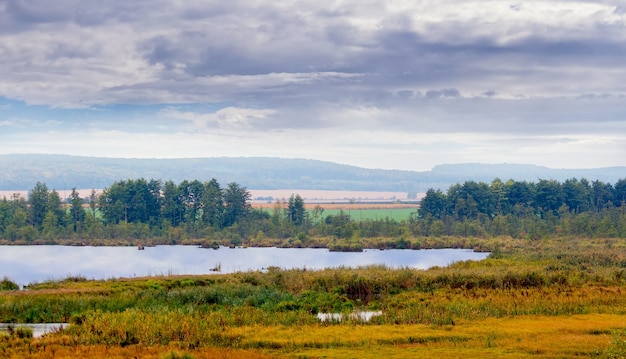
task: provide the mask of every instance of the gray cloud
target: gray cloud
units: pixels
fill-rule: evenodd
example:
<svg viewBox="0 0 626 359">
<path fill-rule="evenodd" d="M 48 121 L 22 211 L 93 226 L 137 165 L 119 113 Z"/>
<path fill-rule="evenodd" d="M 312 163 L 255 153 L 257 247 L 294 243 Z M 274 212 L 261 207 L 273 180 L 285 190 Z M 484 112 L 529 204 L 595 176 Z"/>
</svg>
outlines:
<svg viewBox="0 0 626 359">
<path fill-rule="evenodd" d="M 383 133 L 400 133 L 417 136 L 449 132 L 490 134 L 504 138 L 532 136 L 606 136 L 624 133 L 626 85 L 623 80 L 626 57 L 626 13 L 620 1 L 465 1 L 459 0 L 400 2 L 342 0 L 331 4 L 311 0 L 298 2 L 210 1 L 189 3 L 164 0 L 56 1 L 0 1 L 0 97 L 53 107 L 87 109 L 117 104 L 140 105 L 158 104 L 173 109 L 164 116 L 158 116 L 158 126 L 147 126 L 148 119 L 133 117 L 134 131 L 258 131 L 281 132 L 313 130 L 359 131 L 364 128 Z M 93 124 L 106 129 L 106 119 L 98 118 Z M 6 128 L 13 120 L 0 117 Z M 213 109 L 202 105 L 208 103 L 221 104 Z M 93 118 L 81 112 L 83 122 Z"/>
<path fill-rule="evenodd" d="M 427 91 L 434 88 L 457 88 L 463 93 L 492 91 L 513 96 L 514 91 L 501 80 L 518 81 L 528 88 L 522 94 L 544 84 L 540 82 L 530 83 L 527 78 L 550 77 L 551 91 L 555 96 L 568 95 L 568 85 L 575 80 L 588 84 L 590 79 L 578 78 L 567 72 L 583 67 L 600 71 L 620 68 L 624 61 L 623 16 L 614 8 L 584 8 L 574 11 L 578 3 L 555 2 L 552 8 L 540 3 L 516 4 L 510 11 L 523 14 L 512 20 L 505 18 L 507 8 L 496 8 L 485 14 L 480 2 L 470 4 L 467 17 L 452 13 L 453 0 L 431 8 L 432 15 L 413 15 L 411 11 L 391 11 L 381 3 L 360 9 L 348 0 L 335 9 L 325 9 L 314 3 L 304 3 L 296 8 L 279 3 L 261 6 L 246 2 L 196 4 L 192 7 L 177 6 L 172 2 L 107 2 L 106 6 L 92 2 L 58 1 L 51 9 L 35 2 L 6 1 L 1 14 L 15 33 L 6 40 L 21 43 L 5 48 L 7 63 L 21 57 L 24 62 L 22 77 L 34 72 L 46 75 L 42 68 L 47 67 L 51 76 L 67 70 L 64 66 L 73 66 L 97 77 L 99 69 L 88 62 L 63 64 L 61 60 L 95 58 L 120 63 L 135 63 L 127 69 L 115 67 L 126 81 L 113 78 L 110 82 L 126 82 L 119 87 L 109 86 L 101 79 L 88 96 L 97 97 L 97 92 L 132 85 L 158 83 L 165 80 L 187 81 L 187 92 L 193 92 L 199 77 L 230 75 L 263 75 L 271 73 L 339 72 L 368 74 L 364 84 L 390 88 L 412 86 L 412 90 Z M 20 39 L 38 36 L 30 31 L 47 31 L 47 42 L 30 45 Z M 548 15 L 576 13 L 570 22 L 563 20 L 551 25 Z M 150 78 L 138 79 L 135 72 L 143 69 L 151 74 Z M 606 83 L 608 92 L 624 90 L 615 83 Z M 116 40 L 123 52 L 107 51 Z M 588 90 L 580 93 L 598 91 L 598 84 L 592 84 Z M 414 11 L 423 10 L 424 4 L 416 4 Z M 481 82 L 498 85 L 479 88 Z M 250 92 L 263 90 L 251 87 Z"/>
</svg>

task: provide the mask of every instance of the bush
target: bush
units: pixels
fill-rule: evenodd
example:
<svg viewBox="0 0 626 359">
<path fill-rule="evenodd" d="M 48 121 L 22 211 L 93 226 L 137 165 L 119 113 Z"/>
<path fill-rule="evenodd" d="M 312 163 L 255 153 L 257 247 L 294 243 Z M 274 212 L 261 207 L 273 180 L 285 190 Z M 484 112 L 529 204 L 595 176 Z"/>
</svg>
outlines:
<svg viewBox="0 0 626 359">
<path fill-rule="evenodd" d="M 25 339 L 26 338 L 33 338 L 33 329 L 28 327 L 20 326 L 21 327 L 17 327 L 15 331 L 15 335 L 19 338 Z"/>
<path fill-rule="evenodd" d="M 5 291 L 20 290 L 19 285 L 9 279 L 10 278 L 4 277 L 0 283 L 0 291 Z"/>
<path fill-rule="evenodd" d="M 9 332 L 11 335 L 21 339 L 33 338 L 33 329 L 29 327 L 22 326 L 18 326 L 18 327 L 14 329 L 11 327 L 9 327 Z"/>
<path fill-rule="evenodd" d="M 193 357 L 191 354 L 187 353 L 180 355 L 177 352 L 173 351 L 164 357 L 164 359 L 193 359 Z"/>
</svg>

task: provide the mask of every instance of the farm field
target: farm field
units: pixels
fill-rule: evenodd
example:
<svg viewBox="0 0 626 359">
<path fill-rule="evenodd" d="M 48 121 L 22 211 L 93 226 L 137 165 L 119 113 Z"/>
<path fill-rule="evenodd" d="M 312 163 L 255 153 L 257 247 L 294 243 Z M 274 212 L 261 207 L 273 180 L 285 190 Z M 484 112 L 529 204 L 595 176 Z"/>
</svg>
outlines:
<svg viewBox="0 0 626 359">
<path fill-rule="evenodd" d="M 375 191 L 349 191 L 327 190 L 289 189 L 262 190 L 252 189 L 248 189 L 254 202 L 273 202 L 277 200 L 286 200 L 293 194 L 298 194 L 306 201 L 311 203 L 318 202 L 349 202 L 349 200 L 363 202 L 382 201 L 407 200 L 407 192 Z M 9 198 L 14 194 L 18 194 L 25 198 L 31 189 L 24 189 L 22 190 L 0 190 L 0 198 L 4 197 Z M 76 190 L 83 199 L 90 196 L 92 188 L 77 188 Z M 59 194 L 61 198 L 68 198 L 71 192 L 71 188 L 55 189 Z M 94 189 L 97 195 L 103 192 L 101 188 Z M 417 198 L 421 197 L 425 194 L 417 194 Z"/>
<path fill-rule="evenodd" d="M 387 219 L 398 221 L 408 220 L 412 214 L 417 213 L 417 207 L 404 207 L 400 206 L 394 207 L 390 207 L 386 208 L 357 208 L 333 209 L 332 207 L 324 210 L 323 215 L 336 215 L 342 212 L 349 215 L 353 220 L 358 221 L 376 220 Z"/>
<path fill-rule="evenodd" d="M 447 267 L 425 270 L 393 269 L 377 266 L 353 269 L 339 268 L 315 271 L 270 269 L 266 271 L 194 276 L 170 276 L 92 281 L 77 277 L 29 285 L 27 290 L 0 290 L 0 320 L 7 322 L 70 322 L 69 329 L 39 338 L 6 334 L 0 337 L 0 356 L 8 358 L 69 358 L 77 356 L 99 358 L 318 358 L 322 357 L 345 358 L 463 357 L 470 358 L 623 358 L 626 354 L 626 241 L 620 239 L 554 238 L 531 240 L 502 237 L 496 239 L 498 250 L 485 260 L 460 262 Z M 350 313 L 363 310 L 381 311 L 369 321 L 349 317 Z M 316 313 L 343 313 L 345 321 L 321 322 Z M 453 243 L 460 239 L 443 237 L 438 240 Z"/>
<path fill-rule="evenodd" d="M 288 189 L 266 190 L 261 190 L 249 189 L 252 199 L 258 202 L 265 202 L 286 201 L 292 195 L 300 195 L 306 203 L 343 203 L 358 202 L 362 203 L 373 202 L 389 202 L 407 200 L 408 194 L 404 192 L 365 191 L 308 190 L 306 189 Z M 421 198 L 424 194 L 418 194 L 416 198 Z"/>
<path fill-rule="evenodd" d="M 336 215 L 342 212 L 349 215 L 354 221 L 381 220 L 387 219 L 398 221 L 408 220 L 413 213 L 414 215 L 419 207 L 417 204 L 403 203 L 305 203 L 305 209 L 310 213 L 317 208 L 322 208 L 321 217 L 325 217 L 329 215 Z M 271 214 L 276 205 L 275 203 L 253 203 L 251 207 L 266 210 Z"/>
</svg>

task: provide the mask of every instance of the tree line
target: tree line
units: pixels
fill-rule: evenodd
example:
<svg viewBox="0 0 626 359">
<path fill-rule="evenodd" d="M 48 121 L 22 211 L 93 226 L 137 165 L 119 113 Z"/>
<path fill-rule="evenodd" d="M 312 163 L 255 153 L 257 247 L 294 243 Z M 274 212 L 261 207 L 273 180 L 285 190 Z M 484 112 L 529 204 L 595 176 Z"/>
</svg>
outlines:
<svg viewBox="0 0 626 359">
<path fill-rule="evenodd" d="M 229 183 L 224 189 L 215 178 L 205 182 L 185 180 L 177 184 L 171 181 L 148 180 L 141 178 L 117 181 L 97 195 L 94 189 L 88 198 L 81 198 L 76 189 L 72 189 L 70 197 L 62 200 L 57 191 L 39 181 L 30 192 L 27 200 L 16 194 L 0 200 L 0 240 L 28 242 L 65 239 L 105 239 L 128 238 L 134 239 L 151 238 L 161 239 L 174 243 L 191 238 L 248 236 L 262 228 L 269 233 L 277 233 L 262 224 L 274 224 L 278 227 L 289 226 L 291 231 L 304 225 L 307 217 L 303 199 L 298 195 L 292 195 L 285 207 L 273 215 L 261 210 L 252 209 L 250 192 L 236 182 Z"/>
<path fill-rule="evenodd" d="M 98 194 L 94 191 L 86 198 L 81 198 L 75 188 L 68 199 L 61 199 L 59 193 L 40 182 L 29 192 L 28 200 L 17 195 L 0 200 L 0 241 L 7 243 L 76 243 L 91 244 L 145 241 L 156 244 L 205 243 L 240 245 L 259 245 L 325 247 L 350 250 L 369 247 L 400 248 L 420 248 L 420 238 L 449 236 L 485 238 L 504 235 L 514 238 L 535 238 L 564 235 L 613 238 L 626 236 L 626 179 L 613 184 L 594 181 L 571 179 L 562 182 L 541 179 L 536 182 L 494 180 L 490 183 L 469 181 L 451 186 L 446 192 L 430 189 L 422 200 L 419 210 L 405 220 L 399 221 L 387 218 L 357 221 L 345 212 L 326 216 L 322 207 L 306 209 L 302 198 L 295 193 L 288 200 L 276 201 L 270 210 L 252 208 L 250 194 L 246 188 L 234 182 L 222 187 L 215 178 L 205 182 L 184 180 L 179 182 L 141 179 L 118 180 Z"/>
<path fill-rule="evenodd" d="M 439 219 L 451 218 L 455 220 L 474 219 L 484 216 L 491 218 L 498 216 L 530 212 L 542 218 L 553 216 L 559 217 L 565 213 L 598 213 L 605 209 L 624 206 L 626 202 L 626 179 L 621 179 L 614 185 L 596 180 L 591 182 L 585 179 L 580 180 L 573 178 L 562 182 L 554 180 L 541 179 L 537 182 L 518 181 L 510 180 L 506 182 L 496 179 L 489 184 L 482 182 L 467 181 L 462 184 L 456 184 L 450 187 L 446 193 L 440 190 L 429 189 L 421 202 L 420 212 L 422 217 L 429 217 Z"/>
<path fill-rule="evenodd" d="M 177 185 L 172 181 L 168 181 L 163 184 L 159 181 L 142 179 L 119 181 L 104 190 L 98 200 L 98 206 L 105 224 L 134 223 L 145 223 L 152 227 L 166 225 L 175 227 L 184 223 L 191 227 L 207 226 L 217 229 L 228 227 L 245 219 L 250 211 L 250 194 L 247 189 L 234 182 L 228 184 L 223 190 L 215 178 L 203 183 L 197 180 L 191 181 L 185 180 Z"/>
<path fill-rule="evenodd" d="M 500 235 L 505 234 L 516 237 L 530 234 L 534 237 L 562 234 L 591 236 L 622 237 L 626 236 L 626 229 L 623 222 L 626 205 L 626 179 L 620 179 L 614 185 L 597 180 L 591 182 L 585 179 L 572 178 L 561 182 L 555 180 L 541 179 L 536 182 L 518 181 L 510 180 L 506 182 L 496 179 L 489 183 L 469 181 L 451 186 L 446 192 L 432 189 L 428 190 L 421 202 L 419 218 L 422 225 L 429 228 L 425 232 L 436 234 L 463 234 L 468 231 L 474 234 Z"/>
</svg>

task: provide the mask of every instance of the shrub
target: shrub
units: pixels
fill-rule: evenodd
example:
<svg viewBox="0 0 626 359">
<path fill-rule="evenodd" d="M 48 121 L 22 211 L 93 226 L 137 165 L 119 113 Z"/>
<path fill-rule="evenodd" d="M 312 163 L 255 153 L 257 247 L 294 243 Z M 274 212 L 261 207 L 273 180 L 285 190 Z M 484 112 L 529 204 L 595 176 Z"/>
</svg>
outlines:
<svg viewBox="0 0 626 359">
<path fill-rule="evenodd" d="M 24 339 L 29 338 L 33 338 L 33 329 L 29 327 L 21 326 L 19 326 L 14 330 L 13 335 L 19 338 Z"/>
<path fill-rule="evenodd" d="M 9 279 L 10 278 L 4 277 L 0 283 L 0 291 L 4 291 L 19 290 L 19 285 Z"/>
<path fill-rule="evenodd" d="M 192 354 L 186 353 L 180 356 L 177 352 L 173 351 L 164 357 L 164 359 L 191 359 L 195 358 L 191 355 Z"/>
</svg>

